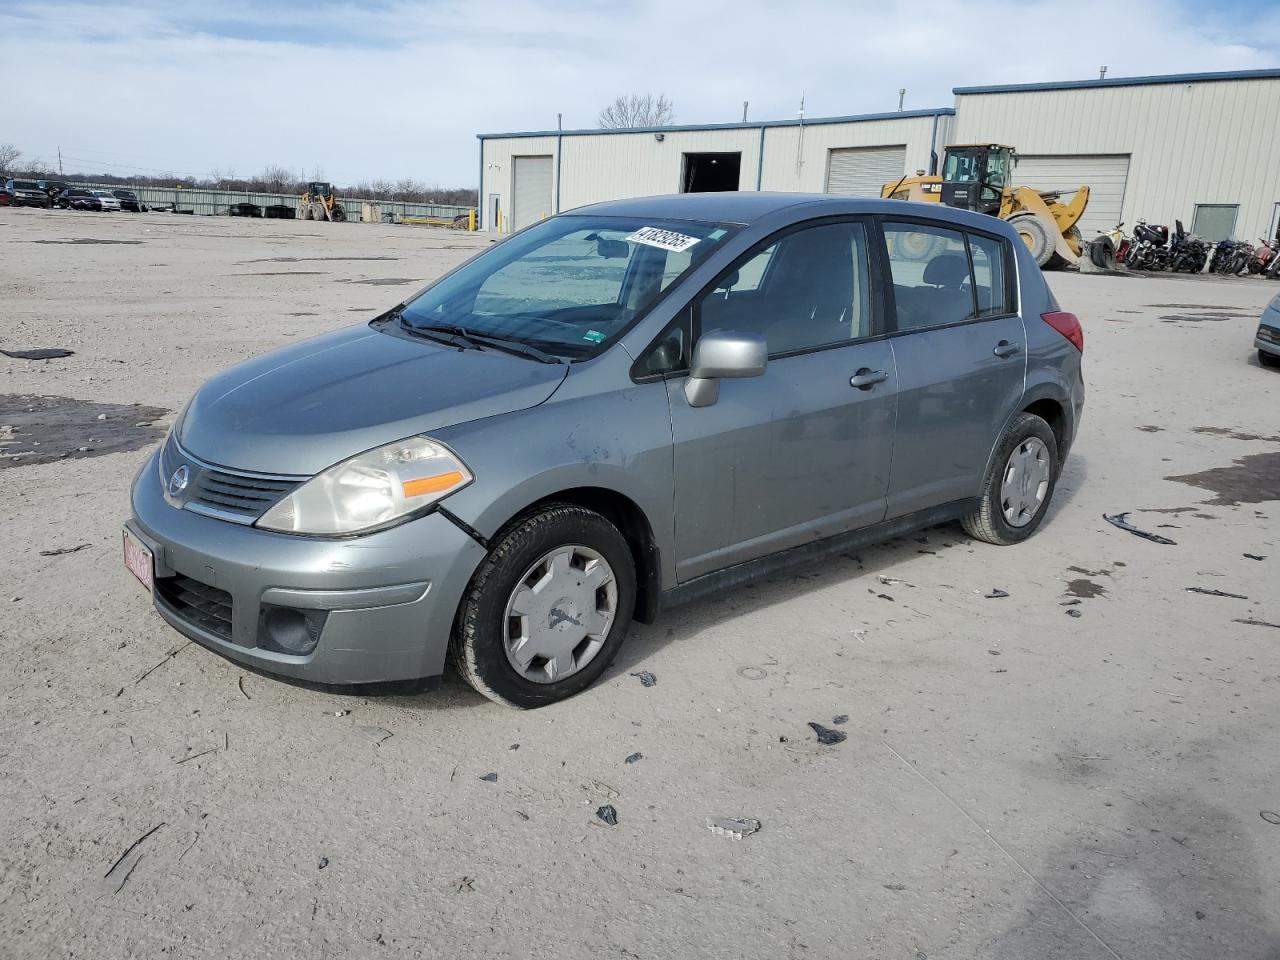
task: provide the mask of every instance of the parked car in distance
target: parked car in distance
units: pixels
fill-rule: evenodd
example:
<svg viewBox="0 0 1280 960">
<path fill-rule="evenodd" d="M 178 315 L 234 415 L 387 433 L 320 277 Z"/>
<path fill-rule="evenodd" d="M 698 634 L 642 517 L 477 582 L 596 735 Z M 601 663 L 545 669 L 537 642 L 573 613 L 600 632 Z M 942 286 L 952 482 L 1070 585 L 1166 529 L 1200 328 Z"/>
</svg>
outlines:
<svg viewBox="0 0 1280 960">
<path fill-rule="evenodd" d="M 111 191 L 98 189 L 89 191 L 96 202 L 92 209 L 104 212 L 121 210 L 121 204 Z"/>
<path fill-rule="evenodd" d="M 945 207 L 816 195 L 752 193 L 689 194 L 601 203 L 543 220 L 508 238 L 366 324 L 332 332 L 227 369 L 201 386 L 134 481 L 124 539 L 125 564 L 148 588 L 158 612 L 178 631 L 231 660 L 288 677 L 333 684 L 439 679 L 448 656 L 475 689 L 498 702 L 533 708 L 579 693 L 609 667 L 633 619 L 650 622 L 662 608 L 831 554 L 956 519 L 979 541 L 1015 545 L 1043 523 L 1084 407 L 1082 326 L 1059 306 L 1018 233 L 999 219 Z"/>
<path fill-rule="evenodd" d="M 49 196 L 42 191 L 35 180 L 9 179 L 4 183 L 4 189 L 10 196 L 10 206 L 29 206 L 46 208 L 50 206 Z"/>
<path fill-rule="evenodd" d="M 1266 367 L 1280 367 L 1280 295 L 1276 295 L 1265 309 L 1261 317 L 1254 344 L 1258 352 L 1259 363 Z"/>
<path fill-rule="evenodd" d="M 144 209 L 137 196 L 133 191 L 125 189 L 116 189 L 111 191 L 112 195 L 118 200 L 121 210 L 132 212 L 142 212 Z"/>
<path fill-rule="evenodd" d="M 67 183 L 62 181 L 45 179 L 38 179 L 36 182 L 38 187 L 44 192 L 49 199 L 51 203 L 62 191 L 68 187 Z"/>
<path fill-rule="evenodd" d="M 73 188 L 64 189 L 53 202 L 53 207 L 67 209 L 93 209 L 93 193 L 86 188 Z"/>
<path fill-rule="evenodd" d="M 262 206 L 249 202 L 239 202 L 228 207 L 228 216 L 253 217 L 261 218 L 263 214 Z"/>
<path fill-rule="evenodd" d="M 5 186 L 0 186 L 0 206 L 8 206 L 12 205 L 12 195 Z"/>
</svg>

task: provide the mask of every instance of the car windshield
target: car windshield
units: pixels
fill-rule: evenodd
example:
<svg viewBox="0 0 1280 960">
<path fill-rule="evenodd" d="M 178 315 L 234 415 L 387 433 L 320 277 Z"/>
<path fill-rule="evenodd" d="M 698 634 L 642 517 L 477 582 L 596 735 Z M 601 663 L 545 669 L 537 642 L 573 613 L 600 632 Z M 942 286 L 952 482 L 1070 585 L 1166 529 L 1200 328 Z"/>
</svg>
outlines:
<svg viewBox="0 0 1280 960">
<path fill-rule="evenodd" d="M 409 330 L 436 328 L 512 341 L 569 359 L 586 359 L 598 354 L 645 312 L 682 277 L 719 248 L 734 228 L 716 223 L 581 215 L 554 217 L 513 236 L 413 298 L 397 314 Z"/>
<path fill-rule="evenodd" d="M 39 188 L 34 181 L 16 180 L 13 183 L 13 189 L 38 190 Z"/>
</svg>

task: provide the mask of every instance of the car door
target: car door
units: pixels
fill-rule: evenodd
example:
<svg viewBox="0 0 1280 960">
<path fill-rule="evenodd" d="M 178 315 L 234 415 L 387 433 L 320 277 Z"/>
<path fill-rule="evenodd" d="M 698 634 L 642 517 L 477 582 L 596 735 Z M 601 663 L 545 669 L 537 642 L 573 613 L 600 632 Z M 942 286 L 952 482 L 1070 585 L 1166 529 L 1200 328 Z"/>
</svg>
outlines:
<svg viewBox="0 0 1280 960">
<path fill-rule="evenodd" d="M 1013 252 L 1007 239 L 923 222 L 885 220 L 882 228 L 890 277 L 893 332 L 890 337 L 898 372 L 898 419 L 888 497 L 887 518 L 978 495 L 988 459 L 1004 424 L 1023 394 L 1026 368 L 1026 335 L 1017 305 Z"/>
<path fill-rule="evenodd" d="M 688 315 L 689 335 L 719 329 L 760 333 L 768 342 L 770 358 L 761 377 L 722 380 L 718 400 L 710 406 L 692 407 L 685 396 L 683 378 L 667 379 L 674 447 L 676 575 L 679 581 L 883 519 L 898 387 L 892 350 L 882 333 L 881 292 L 873 281 L 878 260 L 869 225 L 857 219 L 841 219 L 796 227 L 756 245 L 695 300 Z"/>
</svg>

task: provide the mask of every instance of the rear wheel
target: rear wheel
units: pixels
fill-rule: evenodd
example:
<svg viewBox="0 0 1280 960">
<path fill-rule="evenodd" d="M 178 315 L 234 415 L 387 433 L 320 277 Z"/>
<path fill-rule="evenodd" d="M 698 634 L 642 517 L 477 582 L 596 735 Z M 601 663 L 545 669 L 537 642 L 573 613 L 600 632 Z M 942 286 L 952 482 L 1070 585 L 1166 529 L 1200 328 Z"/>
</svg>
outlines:
<svg viewBox="0 0 1280 960">
<path fill-rule="evenodd" d="M 1025 213 L 1010 218 L 1007 223 L 1016 230 L 1040 267 L 1045 267 L 1053 256 L 1055 251 L 1055 245 L 1046 228 L 1039 218 L 1035 214 Z"/>
<path fill-rule="evenodd" d="M 457 615 L 450 647 L 458 672 L 480 693 L 498 702 L 524 708 L 539 707 L 574 695 L 593 683 L 615 658 L 631 622 L 636 593 L 636 575 L 630 548 L 618 529 L 598 513 L 573 505 L 556 503 L 516 521 L 495 543 L 473 578 Z"/>
<path fill-rule="evenodd" d="M 964 529 L 975 538 L 998 545 L 1010 545 L 1027 539 L 1040 526 L 1053 494 L 1060 466 L 1057 442 L 1050 425 L 1040 417 L 1022 412 L 1010 424 L 998 445 L 984 481 L 978 508 L 961 520 Z"/>
</svg>

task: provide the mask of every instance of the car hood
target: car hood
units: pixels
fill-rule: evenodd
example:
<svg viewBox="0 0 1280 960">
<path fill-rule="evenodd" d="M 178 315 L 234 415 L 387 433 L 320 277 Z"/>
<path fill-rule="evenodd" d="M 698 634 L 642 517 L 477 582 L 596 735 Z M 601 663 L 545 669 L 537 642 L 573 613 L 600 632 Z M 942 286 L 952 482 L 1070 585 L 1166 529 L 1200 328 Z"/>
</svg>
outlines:
<svg viewBox="0 0 1280 960">
<path fill-rule="evenodd" d="M 424 339 L 379 332 L 365 326 L 329 334 L 249 360 L 212 378 L 194 395 L 178 427 L 179 440 L 189 453 L 214 464 L 245 471 L 310 476 L 337 462 L 374 447 L 450 425 L 526 409 L 548 400 L 567 375 L 569 365 L 540 363 L 492 349 L 462 351 Z"/>
</svg>

